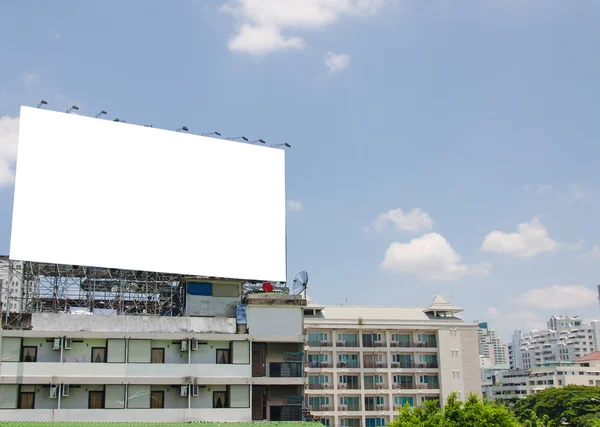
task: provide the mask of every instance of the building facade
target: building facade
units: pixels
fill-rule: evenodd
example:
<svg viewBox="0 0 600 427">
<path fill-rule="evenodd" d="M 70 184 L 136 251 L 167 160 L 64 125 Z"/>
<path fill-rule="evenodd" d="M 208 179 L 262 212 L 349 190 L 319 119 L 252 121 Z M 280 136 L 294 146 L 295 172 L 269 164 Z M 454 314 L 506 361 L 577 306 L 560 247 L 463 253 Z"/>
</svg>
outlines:
<svg viewBox="0 0 600 427">
<path fill-rule="evenodd" d="M 117 314 L 88 307 L 79 314 L 34 312 L 22 314 L 8 322 L 9 315 L 3 315 L 4 328 L 0 333 L 0 419 L 8 421 L 135 421 L 140 422 L 173 421 L 204 421 L 301 420 L 304 390 L 303 365 L 303 309 L 306 303 L 304 297 L 279 294 L 243 294 L 240 281 L 186 281 L 183 287 L 186 315 L 174 316 L 169 315 L 157 316 Z"/>
<path fill-rule="evenodd" d="M 507 345 L 503 343 L 496 330 L 488 328 L 488 322 L 475 322 L 478 326 L 478 337 L 479 355 L 488 360 L 490 365 L 500 365 L 508 363 L 509 358 Z"/>
<path fill-rule="evenodd" d="M 0 257 L 0 312 L 20 313 L 26 309 L 27 302 L 32 298 L 35 286 L 24 286 L 23 266 L 22 262 L 10 262 L 7 257 Z"/>
<path fill-rule="evenodd" d="M 304 321 L 306 334 L 306 402 L 311 414 L 327 426 L 359 427 L 364 426 L 370 427 L 387 425 L 394 416 L 398 408 L 406 404 L 419 405 L 428 400 L 444 401 L 453 390 L 463 399 L 471 392 L 481 393 L 481 382 L 478 353 L 477 326 L 463 321 L 455 315 L 462 310 L 438 295 L 428 307 L 385 307 L 320 306 L 313 303 L 306 305 Z"/>
<path fill-rule="evenodd" d="M 509 348 L 509 360 L 511 369 L 518 370 L 527 370 L 546 365 L 550 363 L 574 361 L 584 355 L 599 349 L 600 327 L 600 322 L 594 321 L 588 325 L 584 324 L 578 316 L 552 316 L 547 323 L 547 330 L 533 330 L 526 334 L 521 331 L 514 331 Z"/>
<path fill-rule="evenodd" d="M 492 381 L 488 384 L 484 384 L 483 388 L 485 396 L 491 399 L 506 399 L 523 398 L 530 394 L 536 393 L 544 389 L 555 387 L 559 388 L 570 385 L 600 386 L 600 352 L 595 352 L 577 359 L 573 362 L 557 362 L 548 366 L 538 367 L 525 371 L 506 370 L 499 372 L 495 372 Z"/>
</svg>

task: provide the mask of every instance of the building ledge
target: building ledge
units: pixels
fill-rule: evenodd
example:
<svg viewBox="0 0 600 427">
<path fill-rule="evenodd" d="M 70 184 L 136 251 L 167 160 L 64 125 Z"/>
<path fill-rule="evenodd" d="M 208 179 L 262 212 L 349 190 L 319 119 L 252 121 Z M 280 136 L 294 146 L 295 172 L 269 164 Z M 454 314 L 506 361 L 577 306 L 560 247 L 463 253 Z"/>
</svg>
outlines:
<svg viewBox="0 0 600 427">
<path fill-rule="evenodd" d="M 269 305 L 292 306 L 297 306 L 304 307 L 308 304 L 303 295 L 289 295 L 278 293 L 252 293 L 246 295 L 244 299 L 245 304 L 250 305 Z"/>
</svg>

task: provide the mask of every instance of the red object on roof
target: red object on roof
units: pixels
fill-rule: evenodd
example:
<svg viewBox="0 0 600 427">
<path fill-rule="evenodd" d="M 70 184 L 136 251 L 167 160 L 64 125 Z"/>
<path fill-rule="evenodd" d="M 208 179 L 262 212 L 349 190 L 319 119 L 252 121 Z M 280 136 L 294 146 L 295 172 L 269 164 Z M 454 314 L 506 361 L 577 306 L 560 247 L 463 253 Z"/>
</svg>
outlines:
<svg viewBox="0 0 600 427">
<path fill-rule="evenodd" d="M 596 351 L 591 353 L 590 353 L 579 358 L 574 361 L 576 362 L 582 362 L 591 361 L 600 360 L 600 351 Z"/>
<path fill-rule="evenodd" d="M 273 292 L 273 285 L 269 282 L 264 282 L 262 286 L 263 291 L 266 292 Z"/>
</svg>

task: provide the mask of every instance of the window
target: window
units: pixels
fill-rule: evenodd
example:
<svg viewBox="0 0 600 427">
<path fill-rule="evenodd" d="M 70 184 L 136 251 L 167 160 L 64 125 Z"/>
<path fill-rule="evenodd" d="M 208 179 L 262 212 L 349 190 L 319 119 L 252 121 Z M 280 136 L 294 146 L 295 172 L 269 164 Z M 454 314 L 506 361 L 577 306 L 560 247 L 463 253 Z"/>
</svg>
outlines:
<svg viewBox="0 0 600 427">
<path fill-rule="evenodd" d="M 320 422 L 325 426 L 328 427 L 330 427 L 330 420 L 326 418 L 320 418 Z"/>
<path fill-rule="evenodd" d="M 37 360 L 37 346 L 23 346 L 22 348 L 21 361 L 24 362 L 36 362 Z"/>
<path fill-rule="evenodd" d="M 228 407 L 227 396 L 227 392 L 225 391 L 214 391 L 213 394 L 213 408 L 226 408 Z"/>
<path fill-rule="evenodd" d="M 338 357 L 339 363 L 346 366 L 341 366 L 343 367 L 354 368 L 358 368 L 358 355 L 356 354 L 339 354 Z"/>
<path fill-rule="evenodd" d="M 88 400 L 88 409 L 104 409 L 104 391 L 89 391 Z"/>
<path fill-rule="evenodd" d="M 351 397 L 341 396 L 339 400 L 339 404 L 342 406 L 346 406 L 348 410 L 353 411 L 358 411 L 360 406 L 359 397 Z"/>
<path fill-rule="evenodd" d="M 382 427 L 386 425 L 385 420 L 384 418 L 377 418 L 367 417 L 365 421 L 366 421 L 366 427 Z"/>
<path fill-rule="evenodd" d="M 35 405 L 35 392 L 20 392 L 19 394 L 18 405 L 18 409 L 34 409 Z"/>
<path fill-rule="evenodd" d="M 328 396 L 317 396 L 315 397 L 309 397 L 309 406 L 318 406 L 329 405 L 330 400 Z"/>
<path fill-rule="evenodd" d="M 151 353 L 151 363 L 165 363 L 165 349 L 163 348 L 152 348 Z"/>
<path fill-rule="evenodd" d="M 433 354 L 433 355 L 424 354 L 420 354 L 419 357 L 419 362 L 428 365 L 427 367 L 433 368 L 437 368 L 437 355 Z"/>
<path fill-rule="evenodd" d="M 325 375 L 310 375 L 309 378 L 309 384 L 329 384 L 329 377 Z"/>
<path fill-rule="evenodd" d="M 303 368 L 302 364 L 298 363 L 288 362 L 271 362 L 269 365 L 269 377 L 286 377 L 288 378 L 293 377 L 302 377 Z"/>
<path fill-rule="evenodd" d="M 356 333 L 338 333 L 337 341 L 340 346 L 351 347 L 358 347 L 358 337 Z"/>
<path fill-rule="evenodd" d="M 341 426 L 342 427 L 360 427 L 361 423 L 361 419 L 359 418 L 344 418 L 340 420 Z"/>
<path fill-rule="evenodd" d="M 409 334 L 392 334 L 392 340 L 394 344 L 393 345 L 397 343 L 397 346 L 402 347 L 410 347 L 411 345 L 411 338 Z"/>
<path fill-rule="evenodd" d="M 424 343 L 426 347 L 436 347 L 437 345 L 436 335 L 434 334 L 418 334 L 418 340 L 420 343 Z"/>
<path fill-rule="evenodd" d="M 151 408 L 154 409 L 163 409 L 164 407 L 164 391 L 151 391 Z"/>
<path fill-rule="evenodd" d="M 230 353 L 229 349 L 217 349 L 216 352 L 216 363 L 219 364 L 229 364 L 230 362 Z"/>
<path fill-rule="evenodd" d="M 91 362 L 94 363 L 106 363 L 106 347 L 92 347 L 92 351 Z"/>
<path fill-rule="evenodd" d="M 407 404 L 410 406 L 414 406 L 414 404 L 413 397 L 403 396 L 397 396 L 394 398 L 394 402 L 395 406 L 404 406 Z"/>
</svg>

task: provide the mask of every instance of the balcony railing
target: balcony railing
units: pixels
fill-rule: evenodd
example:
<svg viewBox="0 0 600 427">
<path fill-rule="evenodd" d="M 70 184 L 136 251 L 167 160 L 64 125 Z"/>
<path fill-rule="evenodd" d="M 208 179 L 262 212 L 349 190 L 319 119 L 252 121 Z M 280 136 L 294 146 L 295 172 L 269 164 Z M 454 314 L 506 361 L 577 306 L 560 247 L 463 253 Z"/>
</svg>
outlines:
<svg viewBox="0 0 600 427">
<path fill-rule="evenodd" d="M 415 384 L 413 383 L 394 383 L 393 385 L 393 389 L 415 389 Z"/>
<path fill-rule="evenodd" d="M 336 347 L 359 347 L 358 341 L 337 341 L 336 343 Z"/>
<path fill-rule="evenodd" d="M 332 347 L 332 342 L 330 341 L 324 340 L 326 341 L 312 340 L 308 340 L 306 344 L 310 347 Z"/>
<path fill-rule="evenodd" d="M 419 342 L 405 342 L 391 341 L 390 343 L 390 347 L 409 348 L 437 348 L 437 343 Z"/>
<path fill-rule="evenodd" d="M 360 411 L 360 405 L 342 405 L 340 404 L 338 408 L 339 411 Z"/>
<path fill-rule="evenodd" d="M 392 368 L 414 368 L 414 363 L 412 362 L 392 362 L 391 365 Z"/>
<path fill-rule="evenodd" d="M 304 353 L 302 352 L 285 352 L 284 355 L 284 361 L 289 362 L 302 362 Z"/>
<path fill-rule="evenodd" d="M 378 383 L 365 383 L 364 388 L 367 389 L 382 389 L 386 388 L 384 384 Z"/>
<path fill-rule="evenodd" d="M 309 405 L 311 412 L 316 411 L 320 411 L 324 412 L 328 411 L 332 411 L 332 405 Z"/>
<path fill-rule="evenodd" d="M 358 383 L 338 383 L 338 389 L 352 389 L 356 390 L 360 389 L 360 384 Z"/>
<path fill-rule="evenodd" d="M 359 368 L 359 366 L 358 361 L 352 361 L 350 362 L 338 362 L 337 365 L 338 368 Z"/>
<path fill-rule="evenodd" d="M 407 342 L 391 341 L 390 343 L 390 347 L 395 347 L 408 348 L 413 347 L 412 342 Z"/>
<path fill-rule="evenodd" d="M 379 348 L 386 347 L 386 342 L 382 340 L 380 341 L 366 341 L 368 342 L 363 341 L 363 347 L 370 348 L 374 348 L 372 347 Z"/>
<path fill-rule="evenodd" d="M 363 367 L 366 368 L 387 368 L 387 362 L 383 361 L 376 361 L 368 360 L 364 360 L 363 363 Z"/>
<path fill-rule="evenodd" d="M 365 411 L 385 411 L 389 410 L 389 409 L 388 405 L 382 404 L 365 404 Z"/>
<path fill-rule="evenodd" d="M 306 363 L 306 367 L 313 368 L 332 368 L 333 364 L 330 362 L 325 362 L 311 361 Z"/>
<path fill-rule="evenodd" d="M 439 383 L 431 383 L 427 384 L 418 384 L 417 387 L 419 389 L 439 389 Z"/>
<path fill-rule="evenodd" d="M 394 368 L 401 368 L 424 369 L 437 369 L 438 367 L 438 363 L 436 362 L 429 363 L 399 362 L 392 362 L 391 367 Z"/>
<path fill-rule="evenodd" d="M 324 383 L 315 383 L 311 384 L 308 384 L 308 389 L 314 390 L 327 389 L 331 389 L 330 384 Z"/>
</svg>

